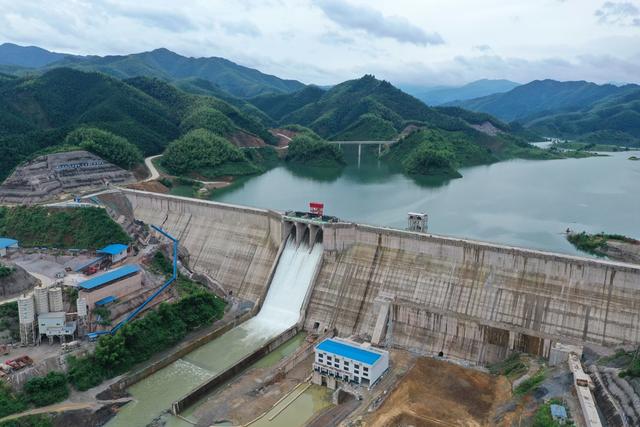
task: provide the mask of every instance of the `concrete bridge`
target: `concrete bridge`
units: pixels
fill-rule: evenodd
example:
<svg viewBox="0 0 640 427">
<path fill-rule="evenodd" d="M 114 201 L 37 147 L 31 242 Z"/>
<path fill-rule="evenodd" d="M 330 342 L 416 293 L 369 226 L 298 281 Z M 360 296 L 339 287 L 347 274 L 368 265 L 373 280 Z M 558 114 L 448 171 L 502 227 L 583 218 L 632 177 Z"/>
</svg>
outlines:
<svg viewBox="0 0 640 427">
<path fill-rule="evenodd" d="M 381 154 L 382 146 L 389 146 L 398 142 L 397 138 L 396 140 L 382 141 L 374 141 L 370 140 L 362 141 L 326 141 L 331 144 L 342 145 L 358 145 L 358 167 L 360 167 L 361 159 L 361 155 L 362 145 L 378 145 L 378 156 L 382 155 Z"/>
<path fill-rule="evenodd" d="M 161 225 L 180 240 L 181 248 L 187 249 L 190 266 L 194 271 L 208 275 L 236 296 L 258 302 L 267 294 L 270 273 L 277 262 L 277 254 L 284 240 L 293 232 L 299 238 L 322 239 L 324 250 L 322 262 L 311 289 L 304 316 L 304 329 L 317 332 L 335 329 L 339 336 L 361 335 L 371 337 L 372 341 L 425 354 L 459 358 L 481 365 L 504 359 L 510 351 L 522 351 L 548 357 L 551 346 L 557 342 L 582 345 L 595 344 L 612 348 L 637 346 L 640 342 L 640 265 L 635 265 L 552 253 L 464 239 L 343 222 L 323 222 L 287 216 L 280 212 L 124 189 L 121 197 L 138 220 Z"/>
</svg>

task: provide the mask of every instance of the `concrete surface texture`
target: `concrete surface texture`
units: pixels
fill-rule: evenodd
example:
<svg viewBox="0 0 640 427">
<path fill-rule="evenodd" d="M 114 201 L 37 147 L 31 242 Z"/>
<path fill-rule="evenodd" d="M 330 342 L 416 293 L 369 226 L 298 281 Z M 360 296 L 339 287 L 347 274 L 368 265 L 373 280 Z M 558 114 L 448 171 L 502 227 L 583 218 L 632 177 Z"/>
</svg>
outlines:
<svg viewBox="0 0 640 427">
<path fill-rule="evenodd" d="M 529 250 L 478 242 L 347 223 L 323 225 L 324 256 L 306 311 L 305 329 L 322 331 L 336 327 L 339 336 L 362 335 L 367 338 L 374 334 L 378 319 L 389 319 L 376 337 L 381 343 L 429 354 L 459 358 L 481 364 L 501 360 L 511 349 L 547 356 L 554 341 L 572 344 L 590 343 L 614 347 L 640 343 L 640 266 Z M 130 190 L 124 190 L 136 217 L 148 223 L 160 225 L 179 238 L 190 254 L 190 265 L 194 270 L 207 273 L 236 295 L 257 302 L 266 294 L 269 273 L 285 233 L 280 214 L 268 211 Z M 380 309 L 390 310 L 388 316 L 380 315 Z"/>
<path fill-rule="evenodd" d="M 551 342 L 594 343 L 610 346 L 639 342 L 640 266 L 574 257 L 456 239 L 364 226 L 338 224 L 324 227 L 325 258 L 307 310 L 306 328 L 336 328 L 341 336 L 356 334 L 369 335 L 373 333 L 378 315 L 373 308 L 385 306 L 373 302 L 379 295 L 392 296 L 391 313 L 385 338 L 390 344 L 427 353 L 461 358 L 482 364 L 501 359 L 510 348 L 547 356 Z"/>
<path fill-rule="evenodd" d="M 270 272 L 282 240 L 282 228 L 279 216 L 269 211 L 221 204 L 178 197 L 161 195 L 130 190 L 123 192 L 130 202 L 136 219 L 160 226 L 179 239 L 182 247 L 186 248 L 189 254 L 189 265 L 192 270 L 206 274 L 221 284 L 227 292 L 232 291 L 234 295 L 257 302 L 264 296 Z"/>
</svg>

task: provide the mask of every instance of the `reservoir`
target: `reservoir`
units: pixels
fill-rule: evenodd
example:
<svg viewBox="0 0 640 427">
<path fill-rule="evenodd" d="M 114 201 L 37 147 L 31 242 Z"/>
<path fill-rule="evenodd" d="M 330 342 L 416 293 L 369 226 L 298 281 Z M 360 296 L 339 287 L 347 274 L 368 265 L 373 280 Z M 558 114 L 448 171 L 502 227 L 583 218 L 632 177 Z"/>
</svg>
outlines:
<svg viewBox="0 0 640 427">
<path fill-rule="evenodd" d="M 564 238 L 566 228 L 579 231 L 617 233 L 640 239 L 640 163 L 628 159 L 634 152 L 609 153 L 607 157 L 553 160 L 511 160 L 488 165 L 459 169 L 464 178 L 449 180 L 416 180 L 392 169 L 383 161 L 376 159 L 377 147 L 363 147 L 361 161 L 358 167 L 357 146 L 344 146 L 344 150 L 348 165 L 340 170 L 299 168 L 281 165 L 259 176 L 239 179 L 229 187 L 213 192 L 212 199 L 222 202 L 281 210 L 307 210 L 309 201 L 325 202 L 325 213 L 349 221 L 405 229 L 408 212 L 426 212 L 429 216 L 429 232 L 563 253 L 580 254 Z"/>
</svg>

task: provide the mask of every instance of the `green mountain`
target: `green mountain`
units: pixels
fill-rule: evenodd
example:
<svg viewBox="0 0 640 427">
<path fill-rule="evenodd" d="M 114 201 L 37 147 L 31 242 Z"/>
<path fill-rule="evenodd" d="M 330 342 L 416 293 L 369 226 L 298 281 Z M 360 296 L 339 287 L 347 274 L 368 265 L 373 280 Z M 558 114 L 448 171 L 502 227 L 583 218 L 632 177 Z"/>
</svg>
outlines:
<svg viewBox="0 0 640 427">
<path fill-rule="evenodd" d="M 591 144 L 609 144 L 640 147 L 640 87 L 627 93 L 607 97 L 595 103 L 588 108 L 576 112 L 555 114 L 532 120 L 527 124 L 529 128 L 541 134 L 555 136 L 570 139 L 574 139 Z"/>
<path fill-rule="evenodd" d="M 245 98 L 252 97 L 267 93 L 290 93 L 303 88 L 304 84 L 298 81 L 281 79 L 218 57 L 200 58 L 185 57 L 163 48 L 147 52 L 126 55 L 96 56 L 70 55 L 52 52 L 34 46 L 26 47 L 6 43 L 0 46 L 0 71 L 11 74 L 24 74 L 44 71 L 60 67 L 74 68 L 85 71 L 98 71 L 122 79 L 140 76 L 157 77 L 166 80 L 202 79 L 217 85 L 220 89 L 236 97 Z"/>
<path fill-rule="evenodd" d="M 609 84 L 601 85 L 584 81 L 577 81 L 561 82 L 553 80 L 538 80 L 519 86 L 507 92 L 459 102 L 453 102 L 449 104 L 461 107 L 470 110 L 488 113 L 508 122 L 517 120 L 526 123 L 535 118 L 557 113 L 579 111 L 609 96 L 623 94 L 638 88 L 637 85 L 614 86 Z"/>
<path fill-rule="evenodd" d="M 108 131 L 125 139 L 136 146 L 146 155 L 159 153 L 173 140 L 193 129 L 204 128 L 239 145 L 260 145 L 272 141 L 273 137 L 259 121 L 218 98 L 188 94 L 158 79 L 139 78 L 123 81 L 98 73 L 89 73 L 66 68 L 57 68 L 41 75 L 10 79 L 0 84 L 0 179 L 4 179 L 16 165 L 43 150 L 62 145 L 68 133 L 79 127 L 92 127 Z"/>
<path fill-rule="evenodd" d="M 533 132 L 548 136 L 583 140 L 590 143 L 630 145 L 640 145 L 640 116 L 638 108 L 638 97 L 640 86 L 631 84 L 622 86 L 602 85 L 581 81 L 573 82 L 561 82 L 550 80 L 532 82 L 518 87 L 508 92 L 461 102 L 452 103 L 466 109 L 485 112 L 507 121 L 518 121 Z"/>
<path fill-rule="evenodd" d="M 33 68 L 42 67 L 63 59 L 68 54 L 52 52 L 35 46 L 21 46 L 10 43 L 4 43 L 0 45 L 0 65 Z"/>
<path fill-rule="evenodd" d="M 274 121 L 279 121 L 285 116 L 311 103 L 317 102 L 324 95 L 325 91 L 317 86 L 311 85 L 291 94 L 266 94 L 248 100 L 254 105 L 269 115 Z"/>
<path fill-rule="evenodd" d="M 499 93 L 505 93 L 521 84 L 512 81 L 501 79 L 494 80 L 488 79 L 482 79 L 460 86 L 450 86 L 428 87 L 413 85 L 400 85 L 401 89 L 414 96 L 429 105 L 437 106 L 456 101 L 460 101 L 472 99 Z"/>
<path fill-rule="evenodd" d="M 324 92 L 318 88 L 308 87 L 296 93 L 285 95 L 257 97 L 249 100 L 282 125 L 297 124 L 310 128 L 324 138 L 336 140 L 386 140 L 396 138 L 408 125 L 426 125 L 454 131 L 459 130 L 467 130 L 480 133 L 472 127 L 487 122 L 503 132 L 509 131 L 509 126 L 486 114 L 470 112 L 455 108 L 432 108 L 385 81 L 377 80 L 374 76 L 366 75 L 362 78 L 343 82 Z"/>
<path fill-rule="evenodd" d="M 156 77 L 168 80 L 180 80 L 190 78 L 200 78 L 211 82 L 232 95 L 243 98 L 251 97 L 270 92 L 291 92 L 301 89 L 305 85 L 297 81 L 281 79 L 275 76 L 262 73 L 257 70 L 242 66 L 225 59 L 216 57 L 204 58 L 195 58 L 185 57 L 163 48 L 148 52 L 119 56 L 101 56 L 67 57 L 48 66 L 49 68 L 56 67 L 68 67 L 88 71 L 98 71 L 122 79 L 140 76 Z"/>
</svg>

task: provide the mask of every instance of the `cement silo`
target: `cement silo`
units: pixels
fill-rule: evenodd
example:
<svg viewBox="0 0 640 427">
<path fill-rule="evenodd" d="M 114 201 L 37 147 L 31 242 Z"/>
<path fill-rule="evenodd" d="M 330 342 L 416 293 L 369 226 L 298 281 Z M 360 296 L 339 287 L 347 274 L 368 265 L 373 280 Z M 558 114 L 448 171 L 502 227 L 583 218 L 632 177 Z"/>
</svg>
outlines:
<svg viewBox="0 0 640 427">
<path fill-rule="evenodd" d="M 77 311 L 78 317 L 86 317 L 88 313 L 87 312 L 87 306 L 86 299 L 84 298 L 78 298 L 77 301 Z"/>
<path fill-rule="evenodd" d="M 62 288 L 60 287 L 52 287 L 48 289 L 49 310 L 52 312 L 60 312 L 64 311 L 63 303 Z"/>
<path fill-rule="evenodd" d="M 34 288 L 35 308 L 36 314 L 41 314 L 49 312 L 49 305 L 48 288 L 42 285 L 40 285 Z"/>
<path fill-rule="evenodd" d="M 20 332 L 20 338 L 22 346 L 23 345 L 35 344 L 35 309 L 34 298 L 31 294 L 30 296 L 23 296 L 18 299 L 18 309 Z"/>
</svg>

